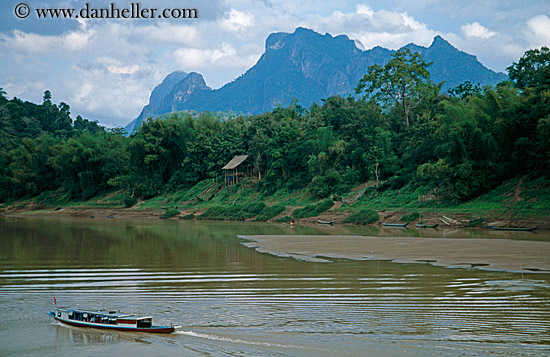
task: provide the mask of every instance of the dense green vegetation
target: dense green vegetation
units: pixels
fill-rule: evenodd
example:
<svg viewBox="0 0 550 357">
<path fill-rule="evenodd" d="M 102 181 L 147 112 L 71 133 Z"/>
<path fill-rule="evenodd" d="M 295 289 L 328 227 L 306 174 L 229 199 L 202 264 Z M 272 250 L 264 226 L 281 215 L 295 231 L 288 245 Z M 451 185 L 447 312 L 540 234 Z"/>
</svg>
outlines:
<svg viewBox="0 0 550 357">
<path fill-rule="evenodd" d="M 363 224 L 371 224 L 376 222 L 379 218 L 379 216 L 377 212 L 371 209 L 362 209 L 352 214 L 344 219 L 344 223 Z"/>
<path fill-rule="evenodd" d="M 303 192 L 310 202 L 324 200 L 291 213 L 296 219 L 325 211 L 358 184 L 369 181 L 375 184 L 366 191 L 362 200 L 390 200 L 383 194 L 399 190 L 400 194 L 422 197 L 428 207 L 434 202 L 463 202 L 487 193 L 504 182 L 518 176 L 547 185 L 550 172 L 550 50 L 544 49 L 527 51 L 521 60 L 509 67 L 510 81 L 482 88 L 466 83 L 442 95 L 425 70 L 429 65 L 418 56 L 406 51 L 396 53 L 388 68 L 370 68 L 358 87 L 364 98 L 331 97 L 306 110 L 297 103 L 262 114 L 222 120 L 219 116 L 206 112 L 194 117 L 187 113 L 174 113 L 163 119 L 150 119 L 132 136 L 126 137 L 120 129 L 106 129 L 79 116 L 73 122 L 67 103 L 53 104 L 51 94 L 46 91 L 42 105 L 24 102 L 16 98 L 9 100 L 4 91 L 0 91 L 0 201 L 5 202 L 37 196 L 47 203 L 86 199 L 118 190 L 126 206 L 134 206 L 138 200 L 157 197 L 172 192 L 182 201 L 197 203 L 223 191 L 234 200 L 236 187 L 221 189 L 221 168 L 235 155 L 248 154 L 257 180 L 250 181 L 246 189 L 251 202 L 232 202 L 230 210 L 219 205 L 203 213 L 202 218 L 212 218 L 230 215 L 240 219 L 258 216 L 264 219 L 273 218 L 285 210 L 283 201 L 266 207 L 264 200 L 284 193 Z M 410 76 L 411 68 L 421 76 Z"/>
<path fill-rule="evenodd" d="M 326 199 L 314 205 L 306 205 L 305 207 L 297 209 L 292 212 L 293 217 L 297 219 L 305 218 L 310 217 L 315 217 L 328 210 L 334 205 L 334 201 L 330 199 Z"/>
<path fill-rule="evenodd" d="M 286 209 L 284 205 L 275 205 L 273 206 L 266 206 L 256 217 L 256 219 L 262 221 L 266 221 L 270 220 L 285 211 L 285 209 Z"/>
<path fill-rule="evenodd" d="M 165 219 L 173 217 L 180 214 L 181 213 L 179 210 L 172 208 L 168 209 L 160 216 L 161 219 Z"/>
<path fill-rule="evenodd" d="M 251 202 L 243 204 L 239 204 L 228 206 L 219 205 L 213 206 L 207 209 L 203 214 L 198 217 L 201 219 L 207 219 L 222 220 L 226 219 L 235 220 L 242 220 L 249 219 L 256 216 L 261 214 L 266 208 L 265 203 L 261 202 Z"/>
</svg>

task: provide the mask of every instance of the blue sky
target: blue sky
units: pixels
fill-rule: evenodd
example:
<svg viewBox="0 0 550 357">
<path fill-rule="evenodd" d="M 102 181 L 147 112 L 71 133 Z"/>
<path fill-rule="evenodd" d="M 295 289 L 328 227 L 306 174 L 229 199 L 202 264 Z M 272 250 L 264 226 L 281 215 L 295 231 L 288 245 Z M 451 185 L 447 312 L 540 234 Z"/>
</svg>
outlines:
<svg viewBox="0 0 550 357">
<path fill-rule="evenodd" d="M 201 72 L 209 86 L 217 88 L 235 79 L 256 63 L 264 50 L 265 39 L 271 32 L 292 32 L 299 26 L 334 35 L 345 34 L 361 43 L 365 50 L 380 45 L 394 50 L 411 42 L 428 47 L 436 35 L 441 35 L 459 49 L 474 55 L 487 67 L 502 72 L 528 49 L 550 46 L 550 0 L 462 0 L 385 0 L 357 1 L 293 0 L 160 0 L 139 2 L 142 7 L 169 8 L 198 8 L 199 19 L 143 19 L 139 20 L 117 19 L 38 19 L 33 12 L 25 19 L 18 19 L 14 14 L 15 5 L 26 1 L 32 12 L 35 8 L 56 7 L 81 9 L 87 1 L 95 7 L 108 7 L 112 1 L 119 8 L 129 7 L 129 0 L 1 0 L 0 5 L 0 86 L 11 96 L 40 103 L 45 89 L 52 91 L 54 102 L 67 102 L 74 116 L 79 115 L 111 127 L 125 125 L 136 117 L 148 100 L 151 91 L 168 73 L 177 70 Z"/>
</svg>

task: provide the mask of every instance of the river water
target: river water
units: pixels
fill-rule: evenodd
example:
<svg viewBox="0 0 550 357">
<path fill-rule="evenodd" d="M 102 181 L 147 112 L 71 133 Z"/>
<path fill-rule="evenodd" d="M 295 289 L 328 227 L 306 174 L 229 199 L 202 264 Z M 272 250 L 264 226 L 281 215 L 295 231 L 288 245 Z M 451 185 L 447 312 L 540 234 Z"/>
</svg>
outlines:
<svg viewBox="0 0 550 357">
<path fill-rule="evenodd" d="M 109 219 L 5 218 L 0 220 L 0 355 L 27 356 L 95 356 L 99 355 L 214 356 L 286 355 L 290 356 L 429 355 L 550 355 L 550 274 L 530 274 L 436 267 L 428 264 L 403 264 L 386 261 L 333 260 L 329 263 L 301 261 L 258 252 L 246 246 L 236 235 L 285 234 L 388 234 L 375 228 L 285 227 L 278 224 Z M 45 314 L 52 309 L 54 295 L 59 305 L 99 309 L 113 309 L 154 316 L 154 324 L 177 324 L 183 326 L 173 335 L 105 331 L 63 326 Z M 548 233 L 526 235 L 508 234 L 507 238 L 549 240 Z M 442 236 L 455 234 L 445 230 L 422 233 L 412 230 L 402 234 Z M 461 236 L 480 237 L 491 233 L 470 230 L 459 232 Z"/>
</svg>

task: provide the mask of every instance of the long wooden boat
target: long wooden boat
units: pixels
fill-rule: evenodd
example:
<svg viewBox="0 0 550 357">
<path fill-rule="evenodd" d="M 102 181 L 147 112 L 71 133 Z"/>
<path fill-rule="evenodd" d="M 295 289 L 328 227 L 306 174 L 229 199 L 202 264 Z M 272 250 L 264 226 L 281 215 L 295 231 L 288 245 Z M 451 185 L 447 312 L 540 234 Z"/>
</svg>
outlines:
<svg viewBox="0 0 550 357">
<path fill-rule="evenodd" d="M 85 327 L 114 330 L 123 331 L 131 331 L 157 333 L 173 333 L 178 326 L 157 326 L 152 324 L 152 317 L 148 316 L 139 316 L 132 314 L 121 313 L 116 311 L 99 311 L 75 309 L 67 307 L 56 307 L 56 310 L 47 313 L 56 320 L 68 325 L 81 327 Z"/>
<path fill-rule="evenodd" d="M 331 221 L 318 220 L 319 225 L 320 224 L 331 225 L 335 222 Z"/>
<path fill-rule="evenodd" d="M 416 227 L 421 228 L 436 228 L 440 225 L 438 224 L 416 224 Z"/>
<path fill-rule="evenodd" d="M 496 230 L 509 231 L 532 231 L 538 228 L 538 226 L 530 227 L 504 227 L 492 226 L 492 229 Z"/>
<path fill-rule="evenodd" d="M 381 223 L 383 226 L 392 227 L 405 227 L 410 223 L 388 223 L 383 222 Z"/>
</svg>

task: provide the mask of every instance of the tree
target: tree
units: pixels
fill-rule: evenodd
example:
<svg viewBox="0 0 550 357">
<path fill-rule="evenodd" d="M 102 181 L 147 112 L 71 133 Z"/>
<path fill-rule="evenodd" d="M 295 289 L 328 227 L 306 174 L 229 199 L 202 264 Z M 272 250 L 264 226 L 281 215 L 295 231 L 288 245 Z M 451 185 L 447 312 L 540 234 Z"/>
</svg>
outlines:
<svg viewBox="0 0 550 357">
<path fill-rule="evenodd" d="M 360 80 L 355 92 L 359 94 L 364 92 L 366 97 L 386 105 L 394 105 L 400 108 L 405 123 L 405 127 L 408 131 L 410 124 L 411 110 L 417 107 L 430 92 L 433 87 L 433 83 L 430 79 L 430 74 L 427 69 L 431 63 L 426 63 L 419 53 L 413 53 L 408 49 L 404 48 L 397 51 L 387 63 L 383 67 L 375 64 L 369 67 L 364 77 Z"/>
<path fill-rule="evenodd" d="M 52 102 L 52 98 L 51 91 L 47 90 L 44 92 L 43 99 L 43 104 L 46 105 L 50 105 Z"/>
<path fill-rule="evenodd" d="M 547 46 L 540 49 L 527 50 L 517 63 L 514 62 L 511 66 L 507 67 L 510 79 L 515 82 L 517 87 L 523 89 L 530 87 L 535 88 L 537 92 L 550 89 L 550 50 Z"/>
<path fill-rule="evenodd" d="M 550 70 L 550 50 L 547 46 L 539 49 L 528 50 L 518 61 L 507 68 L 510 78 L 515 84 L 518 89 L 522 90 L 518 104 L 506 119 L 506 123 L 510 128 L 513 150 L 512 159 L 516 172 L 529 172 L 533 174 L 547 174 L 550 170 L 550 162 L 544 159 L 549 156 L 545 133 L 547 125 L 547 120 L 550 116 Z"/>
<path fill-rule="evenodd" d="M 375 137 L 373 137 L 371 142 L 364 157 L 368 167 L 372 168 L 374 173 L 377 187 L 379 186 L 380 176 L 383 171 L 391 171 L 391 166 L 393 166 L 396 158 L 391 145 L 391 133 L 383 128 L 377 127 Z"/>
<path fill-rule="evenodd" d="M 453 88 L 449 89 L 447 92 L 452 96 L 458 97 L 462 99 L 463 99 L 469 96 L 477 95 L 481 94 L 482 90 L 479 84 L 475 85 L 473 85 L 470 81 L 466 81 Z"/>
<path fill-rule="evenodd" d="M 7 93 L 1 86 L 0 88 L 0 104 L 3 103 L 7 102 L 7 98 L 6 97 Z"/>
<path fill-rule="evenodd" d="M 79 114 L 75 120 L 73 124 L 74 129 L 78 131 L 87 131 L 91 133 L 96 133 L 105 130 L 97 121 L 90 121 L 87 119 L 82 118 Z M 115 128 L 110 130 L 114 133 L 115 130 L 120 130 L 123 128 Z"/>
<path fill-rule="evenodd" d="M 181 165 L 185 155 L 186 143 L 184 139 L 185 133 L 185 129 L 182 122 L 176 117 L 170 117 L 165 120 L 159 119 L 148 119 L 143 125 L 138 132 L 133 135 L 129 145 L 130 159 L 130 164 L 133 168 L 133 176 L 134 186 L 137 196 L 150 197 L 158 194 L 167 182 L 171 179 L 173 174 Z"/>
</svg>

